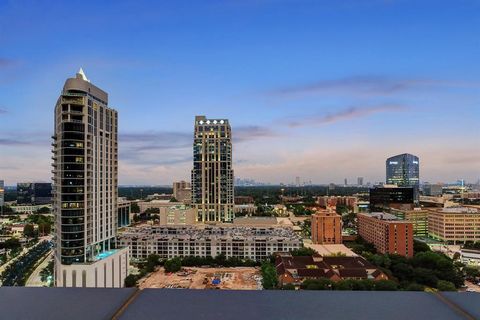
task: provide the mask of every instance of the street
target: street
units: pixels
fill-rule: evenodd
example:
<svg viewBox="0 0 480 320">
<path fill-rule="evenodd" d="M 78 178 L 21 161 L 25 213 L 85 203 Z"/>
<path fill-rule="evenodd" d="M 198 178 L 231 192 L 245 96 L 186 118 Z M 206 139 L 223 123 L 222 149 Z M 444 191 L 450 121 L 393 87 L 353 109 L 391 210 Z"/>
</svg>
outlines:
<svg viewBox="0 0 480 320">
<path fill-rule="evenodd" d="M 45 268 L 46 268 L 53 256 L 53 251 L 50 251 L 43 259 L 43 260 L 32 273 L 28 279 L 25 285 L 27 287 L 41 287 L 46 285 L 46 283 L 41 280 L 40 272 Z"/>
</svg>

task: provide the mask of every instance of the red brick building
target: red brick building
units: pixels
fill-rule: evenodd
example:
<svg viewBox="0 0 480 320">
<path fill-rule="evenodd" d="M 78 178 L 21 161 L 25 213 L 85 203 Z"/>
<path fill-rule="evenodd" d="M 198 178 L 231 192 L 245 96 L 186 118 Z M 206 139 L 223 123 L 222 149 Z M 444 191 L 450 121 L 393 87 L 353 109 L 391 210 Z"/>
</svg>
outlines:
<svg viewBox="0 0 480 320">
<path fill-rule="evenodd" d="M 315 244 L 342 244 L 342 221 L 341 216 L 331 211 L 322 210 L 318 210 L 311 217 L 312 242 Z"/>
<path fill-rule="evenodd" d="M 276 254 L 275 265 L 280 285 L 291 284 L 298 286 L 305 280 L 310 279 L 315 279 L 326 278 L 335 281 L 350 279 L 359 280 L 363 279 L 380 280 L 388 280 L 388 277 L 380 270 L 362 257 L 357 257 L 317 256 L 293 256 L 289 254 Z"/>
<path fill-rule="evenodd" d="M 361 237 L 368 242 L 372 243 L 375 247 L 377 251 L 383 254 L 397 254 L 409 257 L 413 257 L 413 223 L 404 220 L 400 220 L 394 215 L 386 213 L 360 213 L 357 215 L 358 221 L 358 232 Z"/>
</svg>

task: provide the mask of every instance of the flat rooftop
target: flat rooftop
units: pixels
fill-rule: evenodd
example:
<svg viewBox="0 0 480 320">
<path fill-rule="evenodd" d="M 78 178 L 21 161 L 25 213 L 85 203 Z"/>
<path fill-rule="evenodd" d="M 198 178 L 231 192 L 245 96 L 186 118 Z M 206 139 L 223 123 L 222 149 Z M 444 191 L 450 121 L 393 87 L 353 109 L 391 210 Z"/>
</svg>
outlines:
<svg viewBox="0 0 480 320">
<path fill-rule="evenodd" d="M 388 221 L 392 221 L 396 220 L 401 221 L 398 217 L 392 214 L 383 212 L 373 212 L 369 213 L 361 213 L 361 214 L 372 217 L 382 220 Z"/>
<path fill-rule="evenodd" d="M 249 291 L 168 289 L 151 289 L 137 290 L 132 288 L 118 289 L 53 288 L 0 287 L 0 308 L 4 319 L 36 319 L 41 318 L 50 320 L 111 319 L 133 320 L 140 319 L 167 319 L 171 320 L 190 319 L 206 319 L 241 320 L 250 319 L 275 320 L 282 319 L 309 320 L 313 319 L 372 320 L 382 319 L 401 320 L 405 319 L 414 320 L 426 319 L 445 320 L 480 319 L 480 293 L 445 293 L 437 294 L 424 292 L 314 291 L 283 291 L 279 290 Z"/>
<path fill-rule="evenodd" d="M 344 245 L 342 244 L 316 244 L 304 242 L 304 246 L 313 249 L 318 252 L 321 256 L 329 256 L 334 255 L 339 253 L 343 254 L 348 257 L 354 257 L 358 256 L 358 255 L 354 253 L 354 252 Z"/>
</svg>

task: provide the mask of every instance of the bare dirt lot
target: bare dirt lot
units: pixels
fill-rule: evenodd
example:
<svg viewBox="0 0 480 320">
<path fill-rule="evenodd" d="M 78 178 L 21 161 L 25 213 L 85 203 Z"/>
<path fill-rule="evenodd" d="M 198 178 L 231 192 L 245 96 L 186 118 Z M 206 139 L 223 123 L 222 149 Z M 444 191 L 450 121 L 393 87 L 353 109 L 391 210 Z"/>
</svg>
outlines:
<svg viewBox="0 0 480 320">
<path fill-rule="evenodd" d="M 144 279 L 140 281 L 139 285 L 140 289 L 151 288 L 177 288 L 200 289 L 220 289 L 243 290 L 253 290 L 262 289 L 260 284 L 261 278 L 259 268 L 247 267 L 223 268 L 197 267 L 185 267 L 180 271 L 176 273 L 165 273 L 164 268 L 161 267 Z"/>
</svg>

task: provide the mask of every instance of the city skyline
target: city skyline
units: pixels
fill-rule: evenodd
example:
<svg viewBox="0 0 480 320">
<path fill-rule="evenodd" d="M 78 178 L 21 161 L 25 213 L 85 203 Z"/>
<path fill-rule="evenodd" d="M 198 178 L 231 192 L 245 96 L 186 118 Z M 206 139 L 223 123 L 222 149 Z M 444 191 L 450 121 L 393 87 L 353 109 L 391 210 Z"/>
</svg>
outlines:
<svg viewBox="0 0 480 320">
<path fill-rule="evenodd" d="M 480 116 L 478 45 L 473 36 L 480 26 L 477 14 L 478 4 L 463 0 L 456 5 L 427 1 L 420 3 L 409 1 L 367 1 L 361 4 L 349 0 L 343 4 L 324 2 L 292 1 L 207 1 L 203 5 L 151 4 L 146 12 L 144 2 L 120 1 L 117 6 L 102 3 L 87 17 L 70 9 L 76 4 L 60 3 L 40 17 L 36 14 L 43 4 L 26 1 L 23 5 L 7 2 L 0 4 L 1 51 L 0 56 L 0 144 L 2 151 L 0 176 L 9 185 L 22 181 L 50 181 L 50 139 L 52 128 L 51 110 L 64 79 L 82 66 L 93 82 L 112 94 L 111 105 L 119 110 L 119 184 L 168 184 L 177 180 L 189 180 L 192 157 L 192 119 L 197 113 L 230 120 L 233 132 L 234 166 L 236 176 L 271 183 L 289 183 L 299 176 L 317 183 L 352 181 L 359 176 L 370 182 L 384 181 L 384 159 L 396 154 L 413 153 L 421 159 L 421 182 L 450 182 L 460 179 L 475 183 L 480 176 L 480 160 L 479 135 L 476 122 Z M 76 35 L 79 42 L 88 41 L 91 47 L 64 45 L 71 35 L 54 16 L 67 15 L 84 21 L 84 33 Z M 125 25 L 112 24 L 109 12 Z M 428 11 L 429 20 L 422 19 Z"/>
</svg>

